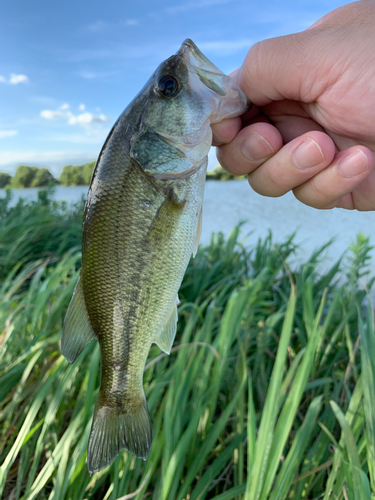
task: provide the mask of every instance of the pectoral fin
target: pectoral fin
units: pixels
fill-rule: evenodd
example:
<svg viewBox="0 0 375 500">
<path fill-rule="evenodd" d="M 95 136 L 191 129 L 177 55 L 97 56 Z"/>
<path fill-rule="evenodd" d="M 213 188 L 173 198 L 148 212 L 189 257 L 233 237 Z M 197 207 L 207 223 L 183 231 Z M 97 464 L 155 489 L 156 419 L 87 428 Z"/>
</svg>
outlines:
<svg viewBox="0 0 375 500">
<path fill-rule="evenodd" d="M 202 231 L 202 208 L 201 210 L 198 223 L 198 227 L 195 241 L 193 251 L 193 256 L 194 258 L 197 252 Z"/>
<path fill-rule="evenodd" d="M 161 136 L 151 129 L 144 127 L 141 132 L 132 139 L 130 155 L 138 162 L 147 173 L 151 175 L 160 174 L 173 174 L 177 175 L 192 167 L 190 163 L 182 151 L 178 149 L 174 143 Z"/>
<path fill-rule="evenodd" d="M 95 336 L 94 332 L 91 326 L 86 307 L 81 282 L 81 280 L 79 279 L 65 317 L 61 345 L 62 353 L 69 362 L 73 363 L 86 346 Z"/>
<path fill-rule="evenodd" d="M 171 349 L 173 344 L 176 332 L 178 315 L 177 311 L 178 297 L 176 297 L 176 301 L 174 302 L 170 311 L 165 321 L 162 329 L 157 335 L 154 340 L 154 341 L 165 353 L 170 354 Z"/>
</svg>

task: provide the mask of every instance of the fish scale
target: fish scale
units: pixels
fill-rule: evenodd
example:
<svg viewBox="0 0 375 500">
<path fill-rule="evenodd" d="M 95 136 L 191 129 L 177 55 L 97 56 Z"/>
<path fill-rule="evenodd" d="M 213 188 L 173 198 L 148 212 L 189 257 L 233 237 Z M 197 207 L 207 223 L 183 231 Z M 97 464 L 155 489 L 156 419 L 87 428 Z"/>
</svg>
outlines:
<svg viewBox="0 0 375 500">
<path fill-rule="evenodd" d="M 143 389 L 143 373 L 150 347 L 154 342 L 169 355 L 176 332 L 178 291 L 191 255 L 196 252 L 201 226 L 201 214 L 208 152 L 212 138 L 210 123 L 245 112 L 248 104 L 245 96 L 230 78 L 221 73 L 199 50 L 191 41 L 187 39 L 175 56 L 162 63 L 144 87 L 116 122 L 101 151 L 90 185 L 84 213 L 81 275 L 66 315 L 62 340 L 62 353 L 72 363 L 92 338 L 99 340 L 101 357 L 101 382 L 88 445 L 88 467 L 91 474 L 110 464 L 123 448 L 140 458 L 147 459 L 152 441 L 151 421 Z"/>
</svg>

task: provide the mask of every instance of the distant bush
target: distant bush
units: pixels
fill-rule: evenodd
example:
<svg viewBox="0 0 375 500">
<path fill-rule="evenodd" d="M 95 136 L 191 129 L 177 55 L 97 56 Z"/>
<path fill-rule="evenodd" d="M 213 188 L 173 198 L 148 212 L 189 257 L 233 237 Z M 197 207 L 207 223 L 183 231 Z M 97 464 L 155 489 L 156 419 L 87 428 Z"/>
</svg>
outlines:
<svg viewBox="0 0 375 500">
<path fill-rule="evenodd" d="M 229 180 L 236 180 L 245 179 L 246 175 L 235 176 L 235 175 L 229 173 L 225 170 L 219 165 L 213 170 L 207 172 L 206 180 L 220 180 L 224 181 Z"/>
<path fill-rule="evenodd" d="M 56 182 L 52 175 L 47 168 L 38 168 L 36 172 L 34 179 L 32 180 L 31 187 L 46 187 L 50 185 L 51 184 L 55 184 Z"/>
<path fill-rule="evenodd" d="M 93 171 L 95 167 L 96 161 L 76 166 L 68 165 L 64 167 L 61 174 L 59 179 L 61 184 L 66 186 L 89 185 Z"/>
<path fill-rule="evenodd" d="M 2 172 L 0 172 L 0 188 L 4 188 L 8 186 L 9 185 L 11 181 L 11 177 L 8 173 Z"/>
<path fill-rule="evenodd" d="M 38 169 L 37 167 L 32 167 L 20 165 L 17 169 L 15 174 L 11 181 L 11 186 L 15 188 L 20 188 L 31 187 L 31 184 L 35 177 Z"/>
<path fill-rule="evenodd" d="M 73 185 L 82 185 L 84 184 L 83 177 L 77 166 L 68 165 L 63 167 L 63 169 L 59 179 L 61 184 L 66 186 Z"/>
<path fill-rule="evenodd" d="M 83 177 L 85 184 L 85 185 L 89 185 L 91 181 L 91 179 L 96 163 L 96 161 L 92 161 L 94 162 L 87 163 L 83 165 Z"/>
<path fill-rule="evenodd" d="M 41 187 L 46 187 L 52 184 L 56 184 L 57 182 L 47 168 L 42 168 L 26 166 L 19 166 L 16 171 L 14 177 L 10 177 L 9 182 L 10 186 L 14 188 Z"/>
<path fill-rule="evenodd" d="M 68 186 L 89 185 L 96 162 L 95 161 L 76 166 L 68 165 L 63 168 L 59 181 L 53 177 L 53 176 L 47 168 L 40 168 L 33 166 L 28 166 L 22 165 L 18 167 L 13 178 L 7 173 L 0 172 L 0 188 L 4 188 L 7 186 L 14 188 L 45 187 L 58 184 L 59 182 L 63 185 Z"/>
</svg>

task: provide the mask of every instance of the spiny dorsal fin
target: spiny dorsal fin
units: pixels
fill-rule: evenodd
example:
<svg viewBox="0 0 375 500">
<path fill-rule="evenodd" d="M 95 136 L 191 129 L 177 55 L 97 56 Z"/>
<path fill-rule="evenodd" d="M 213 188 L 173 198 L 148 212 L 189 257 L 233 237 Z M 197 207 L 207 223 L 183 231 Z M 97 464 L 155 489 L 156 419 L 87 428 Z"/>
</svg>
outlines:
<svg viewBox="0 0 375 500">
<path fill-rule="evenodd" d="M 86 307 L 80 278 L 74 290 L 73 296 L 69 305 L 67 313 L 65 317 L 61 345 L 62 353 L 69 362 L 73 363 L 86 346 L 95 336 L 94 332 L 91 326 Z"/>
<path fill-rule="evenodd" d="M 168 315 L 167 316 L 162 329 L 156 336 L 153 342 L 157 344 L 165 353 L 170 354 L 171 349 L 173 344 L 176 332 L 177 326 L 178 314 L 177 312 L 178 296 L 177 296 Z"/>
<path fill-rule="evenodd" d="M 194 258 L 197 252 L 202 231 L 202 208 L 201 210 L 198 223 L 198 227 L 195 241 L 193 251 L 193 256 Z"/>
</svg>

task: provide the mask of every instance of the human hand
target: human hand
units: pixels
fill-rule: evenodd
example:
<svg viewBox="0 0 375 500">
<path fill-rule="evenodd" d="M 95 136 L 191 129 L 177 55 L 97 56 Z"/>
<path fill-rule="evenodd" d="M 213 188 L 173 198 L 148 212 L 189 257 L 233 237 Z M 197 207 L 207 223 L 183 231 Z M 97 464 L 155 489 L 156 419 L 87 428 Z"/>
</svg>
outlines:
<svg viewBox="0 0 375 500">
<path fill-rule="evenodd" d="M 251 187 L 260 194 L 276 197 L 292 190 L 297 199 L 310 206 L 323 209 L 336 207 L 361 210 L 375 210 L 375 172 L 374 168 L 375 134 L 375 1 L 362 0 L 341 7 L 329 13 L 304 32 L 266 40 L 256 44 L 250 49 L 242 66 L 235 74 L 236 81 L 254 105 L 244 117 L 224 121 L 213 126 L 214 138 L 219 161 L 228 171 L 238 175 L 247 173 Z"/>
</svg>

